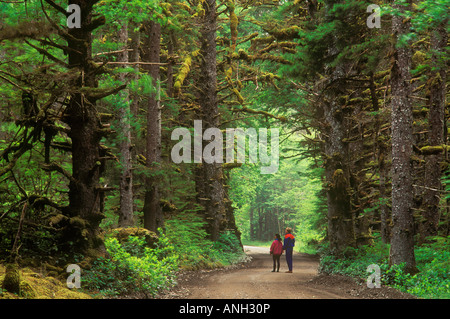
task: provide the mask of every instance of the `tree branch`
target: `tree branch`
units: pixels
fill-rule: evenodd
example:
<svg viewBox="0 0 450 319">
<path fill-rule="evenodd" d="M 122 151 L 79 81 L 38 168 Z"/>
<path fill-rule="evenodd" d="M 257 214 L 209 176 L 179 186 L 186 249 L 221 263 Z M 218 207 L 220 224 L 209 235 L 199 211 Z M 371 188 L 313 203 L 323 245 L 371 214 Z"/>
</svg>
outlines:
<svg viewBox="0 0 450 319">
<path fill-rule="evenodd" d="M 98 93 L 87 93 L 87 95 L 91 98 L 95 100 L 98 100 L 113 94 L 115 94 L 122 90 L 126 88 L 126 86 L 128 85 L 124 84 L 120 86 L 115 88 Z"/>
<path fill-rule="evenodd" d="M 47 3 L 53 7 L 53 8 L 62 13 L 66 16 L 68 16 L 68 12 L 63 8 L 51 0 L 43 0 Z"/>
<path fill-rule="evenodd" d="M 30 46 L 35 49 L 40 53 L 46 56 L 51 60 L 67 68 L 68 66 L 68 64 L 60 60 L 52 55 L 46 51 L 30 43 L 29 41 L 25 40 L 24 42 L 28 44 Z"/>
<path fill-rule="evenodd" d="M 78 184 L 78 183 L 74 177 L 68 172 L 58 164 L 55 162 L 53 162 L 49 164 L 41 164 L 41 168 L 45 171 L 56 171 L 60 173 L 67 178 L 72 182 L 76 184 Z"/>
</svg>

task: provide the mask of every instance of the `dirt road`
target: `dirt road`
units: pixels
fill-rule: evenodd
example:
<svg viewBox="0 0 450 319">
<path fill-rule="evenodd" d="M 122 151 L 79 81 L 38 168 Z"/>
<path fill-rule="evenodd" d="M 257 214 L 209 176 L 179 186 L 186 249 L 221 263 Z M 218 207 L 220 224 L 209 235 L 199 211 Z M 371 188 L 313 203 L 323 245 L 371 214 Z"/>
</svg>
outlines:
<svg viewBox="0 0 450 319">
<path fill-rule="evenodd" d="M 358 282 L 347 277 L 337 276 L 319 275 L 317 270 L 319 261 L 316 257 L 304 254 L 294 253 L 294 263 L 293 273 L 285 273 L 287 266 L 284 254 L 281 258 L 280 272 L 272 272 L 272 258 L 268 253 L 268 248 L 245 246 L 244 249 L 247 255 L 251 257 L 251 261 L 233 267 L 216 270 L 207 270 L 192 272 L 180 277 L 178 287 L 163 298 L 176 299 L 180 298 L 187 299 L 381 299 L 391 298 L 400 299 L 411 298 L 411 296 L 399 292 L 394 289 L 387 287 L 369 289 L 364 281 Z"/>
</svg>

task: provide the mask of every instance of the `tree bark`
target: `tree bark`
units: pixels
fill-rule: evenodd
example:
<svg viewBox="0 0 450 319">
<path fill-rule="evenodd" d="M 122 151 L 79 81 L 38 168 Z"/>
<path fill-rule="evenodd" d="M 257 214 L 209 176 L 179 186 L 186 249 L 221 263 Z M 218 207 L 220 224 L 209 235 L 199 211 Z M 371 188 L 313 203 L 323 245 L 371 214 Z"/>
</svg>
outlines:
<svg viewBox="0 0 450 319">
<path fill-rule="evenodd" d="M 432 70 L 429 81 L 429 134 L 428 141 L 430 146 L 439 146 L 444 144 L 445 112 L 446 76 L 446 65 L 440 62 L 444 54 L 448 36 L 445 28 L 449 19 L 447 19 L 439 25 L 437 29 L 432 31 L 431 42 L 432 57 L 431 62 L 432 66 Z M 424 205 L 425 205 L 423 214 L 424 220 L 421 224 L 420 231 L 421 241 L 424 242 L 428 236 L 435 236 L 438 234 L 440 191 L 442 187 L 441 183 L 442 169 L 440 162 L 444 159 L 443 154 L 433 154 L 426 157 L 425 172 L 425 180 Z"/>
<path fill-rule="evenodd" d="M 119 140 L 120 138 L 119 145 L 121 168 L 122 169 L 119 183 L 120 197 L 120 210 L 118 223 L 119 227 L 125 227 L 134 225 L 133 214 L 133 179 L 131 153 L 131 132 L 130 117 L 131 113 L 129 95 L 128 90 L 126 89 L 119 93 Z M 128 62 L 128 51 L 126 51 L 128 39 L 128 25 L 126 21 L 119 31 L 119 41 L 123 46 L 123 51 L 118 54 L 118 62 Z M 119 75 L 119 79 L 122 83 L 126 83 L 126 73 L 122 72 Z"/>
<path fill-rule="evenodd" d="M 149 174 L 145 180 L 145 186 L 144 219 L 144 228 L 152 231 L 156 231 L 160 228 L 164 228 L 164 221 L 162 209 L 160 205 L 160 198 L 157 179 L 154 172 L 159 169 L 159 165 L 161 162 L 161 121 L 160 98 L 159 93 L 160 65 L 147 65 L 146 68 L 152 78 L 153 83 L 156 88 L 156 92 L 151 94 L 148 99 L 147 118 L 146 145 L 146 156 L 147 166 L 149 170 Z M 147 36 L 145 43 L 144 61 L 160 63 L 160 49 L 161 27 L 157 22 L 150 21 L 144 26 Z"/>
<path fill-rule="evenodd" d="M 202 5 L 205 11 L 200 32 L 200 41 L 201 45 L 200 52 L 201 61 L 200 66 L 200 77 L 198 81 L 198 100 L 201 108 L 203 124 L 203 129 L 214 128 L 219 128 L 220 122 L 217 101 L 216 39 L 216 5 L 215 0 L 205 0 Z M 226 225 L 226 211 L 224 202 L 225 196 L 223 169 L 221 163 L 209 163 L 203 162 L 200 167 L 200 177 L 201 181 L 204 185 L 203 189 L 207 200 L 202 202 L 205 209 L 208 226 L 208 233 L 213 241 L 218 239 L 221 231 L 225 229 Z M 209 141 L 204 142 L 209 144 Z"/>
<path fill-rule="evenodd" d="M 380 107 L 376 91 L 376 85 L 373 73 L 370 73 L 370 82 L 369 87 L 370 87 L 373 111 L 376 112 L 374 134 L 374 154 L 377 154 L 378 167 L 379 171 L 379 182 L 380 216 L 380 230 L 381 238 L 383 243 L 389 243 L 390 241 L 388 217 L 389 219 L 389 211 L 387 203 L 386 182 L 388 179 L 388 166 L 386 162 L 386 157 L 389 151 L 384 138 L 380 138 L 384 134 L 380 131 L 382 120 L 379 113 Z"/>
<path fill-rule="evenodd" d="M 406 271 L 411 272 L 415 271 L 414 240 L 414 226 L 412 209 L 413 205 L 412 166 L 411 160 L 413 140 L 413 134 L 412 125 L 413 121 L 411 97 L 412 91 L 410 82 L 411 78 L 410 70 L 411 62 L 411 48 L 409 44 L 399 44 L 399 39 L 410 31 L 410 22 L 401 15 L 392 16 L 392 30 L 394 37 L 394 58 L 391 70 L 391 104 L 392 110 L 391 119 L 392 141 L 392 231 L 390 258 L 390 264 L 406 264 Z M 395 1 L 394 6 L 403 14 L 407 8 Z"/>
<path fill-rule="evenodd" d="M 328 228 L 328 235 L 330 243 L 330 248 L 335 250 L 336 253 L 340 253 L 347 247 L 356 245 L 354 227 L 354 221 L 351 204 L 351 200 L 349 192 L 350 184 L 348 149 L 344 142 L 345 134 L 348 130 L 347 124 L 344 117 L 338 97 L 344 94 L 346 84 L 343 80 L 345 73 L 345 66 L 339 65 L 330 70 L 330 85 L 326 90 L 325 94 L 326 98 L 322 104 L 325 120 L 327 124 L 326 128 L 325 149 L 326 158 L 325 167 L 325 175 L 327 184 Z M 337 55 L 336 42 L 330 45 L 330 55 Z"/>
<path fill-rule="evenodd" d="M 137 81 L 139 78 L 138 71 L 139 73 L 139 66 L 138 62 L 140 62 L 140 53 L 139 53 L 141 37 L 140 34 L 140 30 L 135 31 L 134 28 L 136 27 L 135 23 L 131 22 L 130 23 L 131 30 L 128 32 L 131 33 L 131 48 L 132 50 L 129 54 L 129 62 L 136 63 L 134 66 L 135 73 L 132 74 L 130 78 L 133 81 Z M 139 95 L 134 92 L 130 96 L 131 101 L 130 107 L 133 117 L 137 118 L 139 113 L 138 106 L 139 108 Z"/>
<path fill-rule="evenodd" d="M 101 173 L 102 163 L 100 159 L 100 133 L 101 125 L 99 117 L 97 116 L 96 99 L 87 94 L 79 93 L 83 87 L 90 88 L 97 88 L 96 70 L 91 58 L 92 53 L 91 46 L 92 42 L 91 31 L 105 22 L 100 19 L 92 20 L 92 7 L 96 1 L 84 0 L 69 0 L 69 4 L 78 4 L 81 9 L 81 28 L 73 28 L 68 30 L 69 36 L 67 40 L 68 46 L 73 50 L 68 50 L 68 64 L 70 69 L 75 69 L 80 73 L 73 86 L 79 88 L 76 93 L 72 93 L 69 104 L 65 112 L 67 123 L 70 127 L 69 137 L 72 141 L 72 177 L 69 187 L 69 205 L 66 212 L 71 218 L 78 217 L 78 223 L 69 223 L 65 230 L 65 242 L 68 246 L 67 251 L 75 251 L 88 255 L 103 248 L 103 243 L 99 235 L 99 225 L 104 216 L 101 211 L 100 202 L 99 178 Z"/>
</svg>

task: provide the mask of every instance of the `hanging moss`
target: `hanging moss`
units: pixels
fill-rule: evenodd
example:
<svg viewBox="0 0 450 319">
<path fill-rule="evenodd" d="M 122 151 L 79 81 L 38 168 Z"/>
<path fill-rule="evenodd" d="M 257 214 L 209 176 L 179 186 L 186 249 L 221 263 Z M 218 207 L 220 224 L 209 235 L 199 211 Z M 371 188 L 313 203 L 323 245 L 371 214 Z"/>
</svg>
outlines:
<svg viewBox="0 0 450 319">
<path fill-rule="evenodd" d="M 413 56 L 412 59 L 412 60 L 415 65 L 419 65 L 424 63 L 426 61 L 427 57 L 428 56 L 424 53 L 420 51 L 416 51 Z"/>
<path fill-rule="evenodd" d="M 232 47 L 232 51 L 234 51 L 236 47 L 236 45 L 238 34 L 237 28 L 238 26 L 238 18 L 234 11 L 234 10 L 230 12 L 230 28 Z"/>
<path fill-rule="evenodd" d="M 292 26 L 287 28 L 281 29 L 273 29 L 269 31 L 269 33 L 279 40 L 288 40 L 299 37 L 299 31 L 302 29 L 298 26 Z"/>
<path fill-rule="evenodd" d="M 202 1 L 201 3 L 200 1 L 196 8 L 196 13 L 193 14 L 192 17 L 201 17 L 205 15 L 205 10 L 202 5 Z"/>
<path fill-rule="evenodd" d="M 230 81 L 232 76 L 233 71 L 232 67 L 230 67 L 226 70 L 225 75 L 227 79 L 227 81 Z"/>
<path fill-rule="evenodd" d="M 244 103 L 244 100 L 242 96 L 239 91 L 235 88 L 232 89 L 234 93 L 238 99 L 239 103 L 242 104 Z"/>
<path fill-rule="evenodd" d="M 197 56 L 199 54 L 199 50 L 195 50 L 197 51 L 192 52 L 192 54 L 186 57 L 176 77 L 173 87 L 175 91 L 175 92 L 180 93 L 181 87 L 182 86 L 185 79 L 190 71 L 191 66 L 192 62 L 192 58 Z"/>
<path fill-rule="evenodd" d="M 264 44 L 269 44 L 271 43 L 276 39 L 272 36 L 267 36 L 265 37 L 255 38 L 251 40 L 251 43 L 250 50 L 255 50 L 257 46 Z"/>
<path fill-rule="evenodd" d="M 423 155 L 429 155 L 438 154 L 444 151 L 445 150 L 449 151 L 450 149 L 450 145 L 440 145 L 436 146 L 425 146 L 419 149 Z"/>
<path fill-rule="evenodd" d="M 282 57 L 269 54 L 265 53 L 264 54 L 260 54 L 250 55 L 242 49 L 239 49 L 238 54 L 238 58 L 247 62 L 250 63 L 256 60 L 266 61 L 266 60 L 283 64 L 291 64 L 293 63 L 287 60 Z M 232 57 L 235 58 L 235 56 Z"/>
<path fill-rule="evenodd" d="M 173 86 L 174 89 L 179 92 L 184 81 L 188 73 L 189 73 L 192 61 L 192 59 L 189 55 L 184 61 L 180 69 L 178 74 L 177 74 L 175 82 Z"/>
</svg>

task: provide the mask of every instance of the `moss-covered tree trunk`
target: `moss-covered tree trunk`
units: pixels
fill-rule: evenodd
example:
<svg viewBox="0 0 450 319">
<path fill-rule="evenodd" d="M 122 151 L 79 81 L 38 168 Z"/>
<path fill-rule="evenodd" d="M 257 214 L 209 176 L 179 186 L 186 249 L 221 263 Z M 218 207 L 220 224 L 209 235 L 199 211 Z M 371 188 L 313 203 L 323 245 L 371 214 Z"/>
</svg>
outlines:
<svg viewBox="0 0 450 319">
<path fill-rule="evenodd" d="M 428 83 L 429 87 L 429 127 L 428 140 L 430 146 L 439 146 L 444 145 L 445 113 L 446 75 L 446 65 L 441 62 L 444 55 L 448 36 L 445 28 L 449 19 L 447 19 L 439 25 L 437 29 L 432 31 L 431 41 L 432 59 L 432 72 Z M 422 243 L 429 236 L 436 236 L 438 233 L 438 227 L 440 212 L 439 205 L 440 199 L 442 168 L 441 163 L 444 159 L 445 152 L 427 155 L 425 169 L 425 180 L 426 186 L 424 194 L 424 202 L 423 221 L 420 226 L 420 233 Z"/>
<path fill-rule="evenodd" d="M 346 66 L 341 63 L 335 67 L 328 70 L 329 81 L 328 86 L 325 90 L 325 98 L 322 104 L 324 116 L 326 123 L 324 130 L 324 145 L 326 158 L 325 165 L 325 175 L 327 187 L 328 221 L 328 236 L 330 243 L 330 248 L 334 250 L 338 253 L 342 252 L 346 247 L 355 246 L 354 220 L 351 206 L 350 187 L 350 160 L 348 156 L 348 149 L 344 141 L 347 132 L 349 132 L 348 123 L 345 118 L 342 108 L 340 96 L 345 95 L 346 83 L 344 79 L 347 71 Z M 337 41 L 338 37 L 333 37 L 333 41 L 329 45 L 329 52 L 330 56 L 336 56 L 339 52 Z"/>
<path fill-rule="evenodd" d="M 201 61 L 200 66 L 200 76 L 198 80 L 198 101 L 201 108 L 201 113 L 203 130 L 210 128 L 219 128 L 220 122 L 217 100 L 217 78 L 216 55 L 216 31 L 217 27 L 216 18 L 216 4 L 215 0 L 205 0 L 202 4 L 205 13 L 203 17 L 200 33 L 200 57 Z M 204 184 L 200 188 L 202 189 L 204 197 L 202 203 L 206 213 L 206 218 L 208 226 L 208 232 L 212 240 L 218 240 L 221 230 L 225 229 L 226 225 L 226 210 L 224 202 L 225 196 L 223 169 L 221 163 L 207 163 L 203 161 L 199 169 L 197 182 Z"/>
<path fill-rule="evenodd" d="M 328 91 L 327 96 L 327 100 L 323 104 L 325 120 L 326 120 L 325 143 L 324 145 L 326 158 L 325 165 L 325 175 L 327 187 L 328 225 L 328 236 L 330 243 L 330 248 L 338 252 L 342 252 L 346 247 L 355 245 L 354 229 L 352 211 L 350 202 L 348 166 L 347 153 L 346 147 L 343 141 L 346 130 L 340 104 L 338 102 L 339 91 L 336 88 L 332 91 Z"/>
<path fill-rule="evenodd" d="M 131 111 L 128 90 L 123 90 L 119 95 L 119 147 L 120 154 L 119 155 L 121 166 L 121 172 L 119 185 L 120 195 L 120 200 L 119 227 L 134 226 L 133 213 L 133 178 L 132 169 L 131 146 L 131 132 L 130 117 Z M 123 26 L 119 32 L 119 42 L 121 43 L 123 51 L 118 54 L 118 62 L 128 62 L 128 53 L 127 49 L 128 35 L 128 23 L 124 21 Z M 126 83 L 127 74 L 122 71 L 119 75 L 119 79 L 122 83 Z"/>
<path fill-rule="evenodd" d="M 6 265 L 6 269 L 4 278 L 2 284 L 1 288 L 11 293 L 20 294 L 20 283 L 21 279 L 19 267 L 17 263 L 11 263 Z"/>
<path fill-rule="evenodd" d="M 411 54 L 411 48 L 409 43 L 400 44 L 399 39 L 410 31 L 410 22 L 404 16 L 406 9 L 400 1 L 393 4 L 403 14 L 392 16 L 392 30 L 394 38 L 394 51 L 393 64 L 391 68 L 391 104 L 392 110 L 391 117 L 392 151 L 392 235 L 391 240 L 390 263 L 395 264 L 406 263 L 406 271 L 413 271 L 415 267 L 414 246 L 414 235 L 413 206 L 412 165 L 411 158 L 413 147 L 413 130 L 412 126 L 413 120 L 411 96 L 412 92 L 410 80 Z"/>
<path fill-rule="evenodd" d="M 101 211 L 100 198 L 99 178 L 101 173 L 100 145 L 101 133 L 101 126 L 96 107 L 96 99 L 93 95 L 88 93 L 90 89 L 96 88 L 98 83 L 96 77 L 98 71 L 92 61 L 92 53 L 91 48 L 92 40 L 91 31 L 105 22 L 103 18 L 92 19 L 92 7 L 96 1 L 90 0 L 70 0 L 68 4 L 78 4 L 81 9 L 81 28 L 73 28 L 68 30 L 67 43 L 72 50 L 68 50 L 68 62 L 69 68 L 77 72 L 78 76 L 73 85 L 74 91 L 71 95 L 69 104 L 65 112 L 66 123 L 70 126 L 69 136 L 72 142 L 72 177 L 69 187 L 69 204 L 67 213 L 73 222 L 68 223 L 65 229 L 65 239 L 68 249 L 73 249 L 86 255 L 96 254 L 97 250 L 102 248 L 102 241 L 99 236 L 99 225 L 104 216 Z"/>
<path fill-rule="evenodd" d="M 145 179 L 144 219 L 144 227 L 149 230 L 155 231 L 159 228 L 164 226 L 164 220 L 160 202 L 160 193 L 156 176 L 155 171 L 159 169 L 159 164 L 161 161 L 161 116 L 159 90 L 160 66 L 160 56 L 161 26 L 157 22 L 149 21 L 144 26 L 146 37 L 144 41 L 144 51 L 143 60 L 154 64 L 145 67 L 151 77 L 156 90 L 148 96 L 147 115 L 146 138 L 146 164 L 149 170 L 149 174 Z"/>
</svg>

